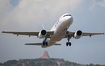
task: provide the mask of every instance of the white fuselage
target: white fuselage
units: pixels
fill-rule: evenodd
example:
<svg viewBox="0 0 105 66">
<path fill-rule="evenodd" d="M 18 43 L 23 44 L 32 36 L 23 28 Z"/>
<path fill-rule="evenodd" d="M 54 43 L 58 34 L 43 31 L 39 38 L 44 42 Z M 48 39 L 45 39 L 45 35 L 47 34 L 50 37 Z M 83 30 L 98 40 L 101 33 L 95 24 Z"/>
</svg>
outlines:
<svg viewBox="0 0 105 66">
<path fill-rule="evenodd" d="M 64 16 L 66 17 L 61 16 L 59 20 L 59 22 L 58 20 L 55 24 L 51 29 L 51 31 L 54 31 L 54 34 L 50 37 L 52 38 L 48 38 L 48 45 L 46 47 L 52 46 L 53 45 L 58 41 L 59 41 L 64 37 L 65 37 L 66 32 L 68 28 L 69 28 L 73 21 L 73 17 L 71 16 Z"/>
</svg>

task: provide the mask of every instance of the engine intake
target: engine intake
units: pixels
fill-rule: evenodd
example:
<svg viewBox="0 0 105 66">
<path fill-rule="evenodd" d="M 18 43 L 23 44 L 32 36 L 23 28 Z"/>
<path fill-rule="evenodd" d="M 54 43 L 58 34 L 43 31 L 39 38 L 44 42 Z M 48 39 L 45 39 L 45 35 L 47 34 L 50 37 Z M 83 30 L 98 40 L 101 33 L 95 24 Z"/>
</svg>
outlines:
<svg viewBox="0 0 105 66">
<path fill-rule="evenodd" d="M 81 36 L 82 35 L 82 31 L 78 30 L 77 33 L 78 36 Z"/>
<path fill-rule="evenodd" d="M 42 35 L 46 35 L 46 30 L 42 30 L 41 33 Z"/>
<path fill-rule="evenodd" d="M 46 30 L 41 30 L 38 35 L 39 38 L 44 38 L 47 34 Z"/>
<path fill-rule="evenodd" d="M 80 30 L 79 30 L 75 32 L 74 37 L 75 39 L 79 39 L 82 35 L 82 31 Z"/>
</svg>

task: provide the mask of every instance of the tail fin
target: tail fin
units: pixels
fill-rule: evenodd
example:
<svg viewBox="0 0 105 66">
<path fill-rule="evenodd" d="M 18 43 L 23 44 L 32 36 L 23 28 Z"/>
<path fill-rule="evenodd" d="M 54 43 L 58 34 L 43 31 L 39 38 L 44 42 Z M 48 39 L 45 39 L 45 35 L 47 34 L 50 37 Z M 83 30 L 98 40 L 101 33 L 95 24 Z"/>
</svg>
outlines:
<svg viewBox="0 0 105 66">
<path fill-rule="evenodd" d="M 43 25 L 42 26 L 42 30 L 44 30 L 45 29 Z"/>
</svg>

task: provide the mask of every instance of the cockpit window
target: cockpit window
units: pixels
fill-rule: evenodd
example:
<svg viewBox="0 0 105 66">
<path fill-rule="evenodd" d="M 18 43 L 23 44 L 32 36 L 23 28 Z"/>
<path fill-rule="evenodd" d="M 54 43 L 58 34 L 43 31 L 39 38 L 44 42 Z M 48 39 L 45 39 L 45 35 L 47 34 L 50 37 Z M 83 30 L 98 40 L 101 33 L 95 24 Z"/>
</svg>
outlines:
<svg viewBox="0 0 105 66">
<path fill-rule="evenodd" d="M 65 15 L 62 17 L 68 16 L 72 16 L 70 15 Z"/>
</svg>

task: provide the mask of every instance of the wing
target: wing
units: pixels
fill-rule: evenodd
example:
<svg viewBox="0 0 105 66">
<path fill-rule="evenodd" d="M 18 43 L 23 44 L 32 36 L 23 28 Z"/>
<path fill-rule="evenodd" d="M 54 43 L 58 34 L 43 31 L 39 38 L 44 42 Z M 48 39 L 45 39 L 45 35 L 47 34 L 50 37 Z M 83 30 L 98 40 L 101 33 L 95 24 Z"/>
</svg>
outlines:
<svg viewBox="0 0 105 66">
<path fill-rule="evenodd" d="M 27 43 L 24 45 L 44 45 L 41 43 Z M 57 45 L 62 45 L 60 44 L 54 44 Z"/>
<path fill-rule="evenodd" d="M 90 37 L 94 35 L 101 35 L 105 33 L 83 33 L 82 36 L 90 36 Z"/>
<path fill-rule="evenodd" d="M 14 32 L 6 31 L 2 31 L 2 33 L 8 33 L 13 34 L 18 36 L 19 35 L 28 35 L 29 37 L 32 36 L 38 36 L 39 32 Z M 47 33 L 46 37 L 50 38 L 51 37 L 49 36 L 54 34 L 54 31 L 47 31 Z"/>
<path fill-rule="evenodd" d="M 90 37 L 94 35 L 101 35 L 105 33 L 90 33 L 82 32 L 82 36 L 90 36 Z M 67 38 L 69 34 L 70 37 L 73 37 L 75 33 L 76 32 L 69 32 L 65 35 L 64 39 L 66 36 Z"/>
</svg>

